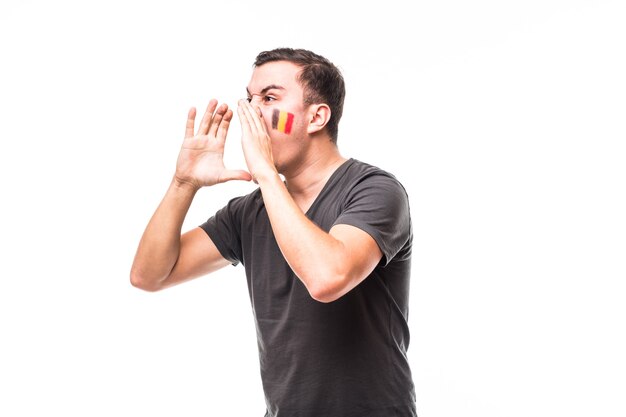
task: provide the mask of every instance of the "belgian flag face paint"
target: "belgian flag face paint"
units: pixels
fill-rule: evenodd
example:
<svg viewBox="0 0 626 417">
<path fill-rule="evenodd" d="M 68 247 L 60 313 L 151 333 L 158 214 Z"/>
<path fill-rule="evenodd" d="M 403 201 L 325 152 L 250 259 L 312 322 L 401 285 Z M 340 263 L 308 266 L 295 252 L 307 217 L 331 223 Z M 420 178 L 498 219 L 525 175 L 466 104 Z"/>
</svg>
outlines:
<svg viewBox="0 0 626 417">
<path fill-rule="evenodd" d="M 286 134 L 290 134 L 294 118 L 294 114 L 276 109 L 274 109 L 272 116 L 272 128 Z"/>
</svg>

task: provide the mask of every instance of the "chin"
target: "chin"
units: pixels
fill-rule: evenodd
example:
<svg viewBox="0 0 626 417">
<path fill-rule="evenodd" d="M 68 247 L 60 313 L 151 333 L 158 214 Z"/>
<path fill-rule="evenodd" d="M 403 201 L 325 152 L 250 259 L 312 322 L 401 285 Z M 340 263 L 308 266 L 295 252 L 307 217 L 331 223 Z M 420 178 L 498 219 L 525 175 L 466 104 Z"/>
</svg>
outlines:
<svg viewBox="0 0 626 417">
<path fill-rule="evenodd" d="M 303 163 L 303 154 L 298 153 L 299 149 L 283 149 L 282 152 L 278 152 L 274 155 L 273 153 L 274 165 L 279 174 L 285 174 L 289 172 L 297 171 L 298 167 Z"/>
</svg>

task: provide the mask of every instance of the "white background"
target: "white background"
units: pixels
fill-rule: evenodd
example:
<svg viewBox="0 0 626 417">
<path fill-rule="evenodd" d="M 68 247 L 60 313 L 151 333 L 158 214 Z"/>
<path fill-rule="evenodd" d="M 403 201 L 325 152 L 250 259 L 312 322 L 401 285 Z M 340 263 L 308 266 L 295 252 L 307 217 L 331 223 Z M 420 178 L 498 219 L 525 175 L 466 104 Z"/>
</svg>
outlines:
<svg viewBox="0 0 626 417">
<path fill-rule="evenodd" d="M 163 2 L 3 1 L 0 6 L 0 254 L 0 416 L 262 416 L 265 409 L 258 368 L 254 329 L 242 266 L 159 293 L 146 293 L 129 286 L 129 270 L 140 235 L 170 182 L 189 106 L 204 108 L 212 96 L 233 106 L 244 96 L 256 53 L 279 46 L 305 47 L 328 57 L 344 71 L 348 94 L 338 142 L 342 153 L 390 170 L 405 184 L 411 199 L 415 238 L 410 321 L 412 337 L 409 355 L 415 379 L 420 417 L 581 416 L 626 416 L 626 302 L 626 149 L 626 6 L 622 0 L 431 1 L 399 2 L 189 1 Z M 200 224 L 231 197 L 251 191 L 254 184 L 234 183 L 200 191 L 188 216 L 185 230 Z M 230 131 L 226 163 L 233 168 L 243 168 L 238 119 Z"/>
</svg>

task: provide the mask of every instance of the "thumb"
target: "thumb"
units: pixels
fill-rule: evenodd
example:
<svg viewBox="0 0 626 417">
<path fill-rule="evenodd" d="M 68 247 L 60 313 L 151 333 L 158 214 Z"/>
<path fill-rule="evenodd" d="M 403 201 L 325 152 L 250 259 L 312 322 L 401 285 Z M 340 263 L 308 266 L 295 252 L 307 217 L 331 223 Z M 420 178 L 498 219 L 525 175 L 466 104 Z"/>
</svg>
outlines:
<svg viewBox="0 0 626 417">
<path fill-rule="evenodd" d="M 251 181 L 252 177 L 250 173 L 246 171 L 242 170 L 224 170 L 221 174 L 218 182 L 221 183 L 233 180 Z"/>
</svg>

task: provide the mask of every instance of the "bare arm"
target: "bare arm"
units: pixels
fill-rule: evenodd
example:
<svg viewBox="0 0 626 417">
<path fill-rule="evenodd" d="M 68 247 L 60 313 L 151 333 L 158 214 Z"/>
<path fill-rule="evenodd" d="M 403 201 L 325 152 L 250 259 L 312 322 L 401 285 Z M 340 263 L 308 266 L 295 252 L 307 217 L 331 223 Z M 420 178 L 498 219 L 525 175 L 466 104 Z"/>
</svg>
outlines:
<svg viewBox="0 0 626 417">
<path fill-rule="evenodd" d="M 131 282 L 134 286 L 149 291 L 159 290 L 211 272 L 228 264 L 205 232 L 197 227 L 181 236 L 182 225 L 197 190 L 204 186 L 209 186 L 232 180 L 250 180 L 250 174 L 244 171 L 233 171 L 225 169 L 223 162 L 223 154 L 224 144 L 232 113 L 223 103 L 218 109 L 216 100 L 211 100 L 199 127 L 198 133 L 194 136 L 195 109 L 191 109 L 188 115 L 185 137 L 177 162 L 175 175 L 163 199 L 149 222 L 141 239 L 131 270 Z"/>
<path fill-rule="evenodd" d="M 173 180 L 162 201 L 147 226 L 139 245 L 131 271 L 131 283 L 136 287 L 149 291 L 155 291 L 166 288 L 209 273 L 229 264 L 221 255 L 206 233 L 200 228 L 193 229 L 181 236 L 181 228 L 195 193 L 188 185 L 180 184 Z"/>
<path fill-rule="evenodd" d="M 382 253 L 375 240 L 367 233 L 356 227 L 348 225 L 336 225 L 327 233 L 308 219 L 293 200 L 279 177 L 270 175 L 257 177 L 274 234 L 282 253 L 292 269 L 304 284 L 312 297 L 321 302 L 331 302 L 341 297 L 354 288 L 370 274 L 382 258 Z"/>
</svg>

